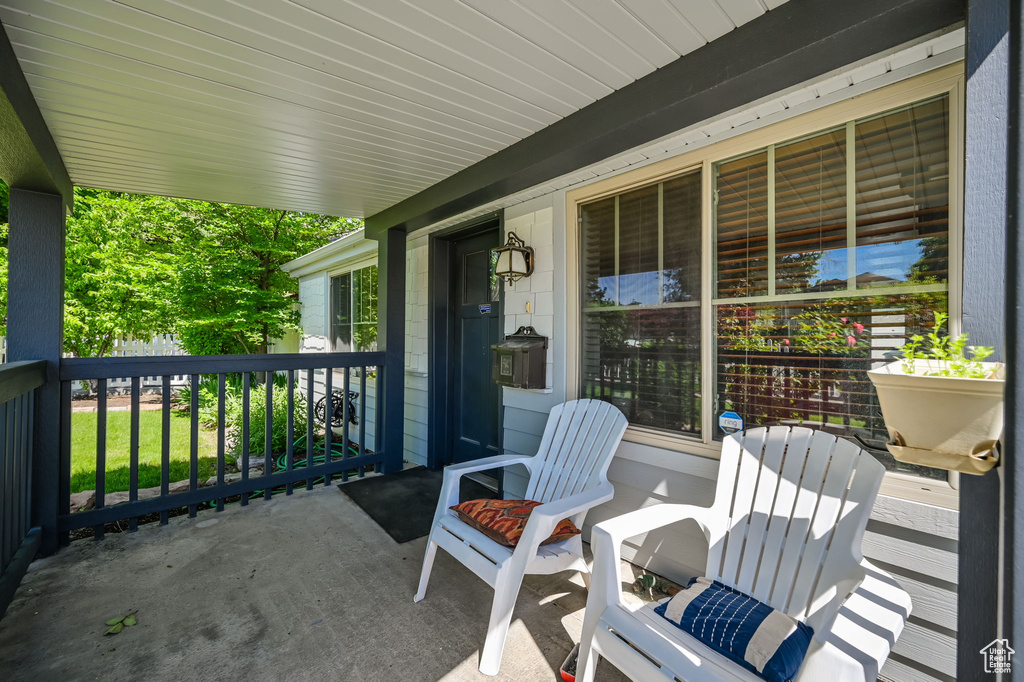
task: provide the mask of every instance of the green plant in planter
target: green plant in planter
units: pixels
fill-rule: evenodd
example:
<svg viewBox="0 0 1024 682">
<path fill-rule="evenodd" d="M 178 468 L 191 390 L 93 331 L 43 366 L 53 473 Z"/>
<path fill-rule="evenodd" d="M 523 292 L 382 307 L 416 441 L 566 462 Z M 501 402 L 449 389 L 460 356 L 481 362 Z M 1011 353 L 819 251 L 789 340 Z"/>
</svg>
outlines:
<svg viewBox="0 0 1024 682">
<path fill-rule="evenodd" d="M 916 360 L 935 360 L 941 363 L 940 369 L 925 374 L 931 376 L 984 379 L 991 376 L 991 369 L 985 367 L 983 363 L 994 351 L 990 346 L 967 346 L 968 335 L 962 334 L 954 338 L 938 332 L 948 319 L 948 314 L 936 312 L 934 329 L 926 336 L 930 346 L 924 351 L 925 336 L 913 335 L 903 348 L 902 370 L 908 374 L 914 374 Z M 966 354 L 967 350 L 972 355 L 969 359 Z"/>
</svg>

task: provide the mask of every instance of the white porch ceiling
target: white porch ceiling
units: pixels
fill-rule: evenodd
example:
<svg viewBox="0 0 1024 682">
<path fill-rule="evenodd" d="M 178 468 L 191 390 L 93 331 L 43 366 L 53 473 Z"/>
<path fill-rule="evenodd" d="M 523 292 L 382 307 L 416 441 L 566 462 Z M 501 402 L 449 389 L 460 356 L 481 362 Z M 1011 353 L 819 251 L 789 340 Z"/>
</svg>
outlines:
<svg viewBox="0 0 1024 682">
<path fill-rule="evenodd" d="M 37 102 L 76 185 L 360 217 L 372 215 L 547 126 L 780 5 L 787 0 L 247 0 L 0 0 L 0 17 Z"/>
</svg>

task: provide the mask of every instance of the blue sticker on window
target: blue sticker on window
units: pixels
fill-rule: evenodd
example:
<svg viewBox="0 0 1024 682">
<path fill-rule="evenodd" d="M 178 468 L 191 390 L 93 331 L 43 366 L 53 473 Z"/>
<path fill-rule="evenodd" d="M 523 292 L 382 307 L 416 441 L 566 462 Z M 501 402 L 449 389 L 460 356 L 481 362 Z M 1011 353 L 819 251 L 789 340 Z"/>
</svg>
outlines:
<svg viewBox="0 0 1024 682">
<path fill-rule="evenodd" d="M 737 412 L 728 411 L 721 414 L 718 419 L 719 428 L 725 433 L 729 434 L 738 432 L 743 430 L 744 426 L 744 420 Z"/>
<path fill-rule="evenodd" d="M 478 308 L 480 313 L 483 314 L 490 313 L 492 308 L 491 304 L 479 304 Z"/>
</svg>

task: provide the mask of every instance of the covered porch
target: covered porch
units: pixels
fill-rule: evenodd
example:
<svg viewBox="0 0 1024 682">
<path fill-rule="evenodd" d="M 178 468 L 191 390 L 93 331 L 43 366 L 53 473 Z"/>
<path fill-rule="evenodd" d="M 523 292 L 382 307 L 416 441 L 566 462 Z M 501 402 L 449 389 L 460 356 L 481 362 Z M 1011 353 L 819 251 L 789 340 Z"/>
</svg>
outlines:
<svg viewBox="0 0 1024 682">
<path fill-rule="evenodd" d="M 426 604 L 414 605 L 410 597 L 415 590 L 426 538 L 398 545 L 339 489 L 321 488 L 305 494 L 201 515 L 197 521 L 178 516 L 165 526 L 109 536 L 102 542 L 76 542 L 56 555 L 34 563 L 0 627 L 0 666 L 6 679 L 72 680 L 111 679 L 181 680 L 227 678 L 321 680 L 551 680 L 580 634 L 587 590 L 578 576 L 529 576 L 520 594 L 499 677 L 491 678 L 478 673 L 478 656 L 489 613 L 491 590 L 464 567 L 441 552 Z M 99 637 L 104 619 L 137 610 L 138 625 L 112 637 Z M 601 680 L 625 680 L 613 668 L 601 666 Z"/>
<path fill-rule="evenodd" d="M 436 454 L 451 440 L 438 426 L 452 407 L 436 388 L 453 364 L 438 348 L 447 311 L 432 306 L 439 238 L 483 221 L 537 235 L 547 289 L 512 293 L 503 322 L 512 329 L 543 315 L 552 327 L 548 386 L 533 393 L 507 391 L 501 407 L 505 450 L 529 455 L 551 406 L 583 395 L 567 377 L 578 371 L 580 327 L 566 283 L 581 266 L 565 192 L 659 163 L 707 144 L 804 115 L 946 68 L 958 79 L 952 167 L 949 237 L 958 263 L 946 284 L 956 324 L 1008 364 L 1004 462 L 995 474 L 941 481 L 948 506 L 931 514 L 930 501 L 886 505 L 868 528 L 922 602 L 894 659 L 897 677 L 930 682 L 978 678 L 980 648 L 1021 631 L 1024 603 L 1013 592 L 1024 576 L 1019 526 L 1024 480 L 1014 459 L 1024 413 L 1019 404 L 1022 275 L 1020 90 L 1024 18 L 1018 3 L 977 0 L 706 0 L 642 7 L 633 2 L 387 3 L 377 10 L 352 2 L 174 3 L 94 0 L 84 7 L 0 0 L 0 175 L 10 186 L 8 364 L 0 368 L 1 491 L 0 608 L 0 666 L 25 677 L 181 679 L 192 665 L 217 674 L 392 679 L 474 679 L 491 591 L 441 553 L 431 605 L 411 604 L 425 540 L 396 545 L 331 484 L 401 471 L 416 438 Z M 377 347 L 374 352 L 335 352 L 328 341 L 311 354 L 71 361 L 62 357 L 64 222 L 76 185 L 364 217 L 366 238 L 376 241 L 379 282 Z M 165 474 L 158 496 L 140 500 L 136 481 L 128 502 L 71 514 L 69 499 L 70 386 L 74 381 L 130 378 L 135 402 L 141 377 L 246 375 L 248 391 L 282 391 L 259 377 L 284 373 L 289 394 L 313 390 L 315 375 L 325 376 L 325 389 L 356 390 L 375 371 L 372 418 L 375 447 L 300 468 L 289 449 L 284 470 L 258 477 L 226 478 L 221 434 L 216 485 L 201 488 L 194 460 L 184 492 L 172 492 Z M 714 350 L 708 343 L 700 356 L 702 441 L 690 451 L 664 435 L 629 442 L 612 464 L 622 506 L 674 501 L 709 504 L 717 471 L 711 404 Z M 528 579 L 519 600 L 500 678 L 542 679 L 552 675 L 578 635 L 586 589 L 563 576 Z M 87 626 L 115 614 L 138 607 L 141 627 L 98 644 Z M 342 450 L 367 437 L 345 425 Z M 701 320 L 712 323 L 711 293 L 704 287 Z M 592 514 L 591 524 L 624 510 L 609 504 Z M 711 281 L 711 227 L 701 266 Z M 103 542 L 69 542 L 83 528 Z M 104 533 L 111 522 L 125 522 L 133 533 Z M 634 558 L 650 560 L 657 548 L 641 545 Z M 138 519 L 155 514 L 160 522 L 141 527 Z M 271 419 L 246 428 L 271 432 Z"/>
</svg>

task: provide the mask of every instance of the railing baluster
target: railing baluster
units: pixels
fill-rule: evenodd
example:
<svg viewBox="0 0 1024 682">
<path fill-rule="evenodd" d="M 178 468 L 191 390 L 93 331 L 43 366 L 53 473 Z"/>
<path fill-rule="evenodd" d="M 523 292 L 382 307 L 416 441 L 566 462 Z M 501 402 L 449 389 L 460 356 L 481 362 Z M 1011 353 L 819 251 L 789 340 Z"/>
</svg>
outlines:
<svg viewBox="0 0 1024 682">
<path fill-rule="evenodd" d="M 22 530 L 16 516 L 18 491 L 25 488 L 19 487 L 22 476 L 22 469 L 19 465 L 18 451 L 22 440 L 22 426 L 20 418 L 25 407 L 22 394 L 9 401 L 11 405 L 10 418 L 10 440 L 3 457 L 7 464 L 7 474 L 6 478 L 9 483 L 9 492 L 4 496 L 6 500 L 3 505 L 6 509 L 4 525 L 10 529 L 11 557 L 22 542 Z"/>
<path fill-rule="evenodd" d="M 327 367 L 325 374 L 325 429 L 324 460 L 325 464 L 329 464 L 332 460 L 333 412 L 333 368 Z M 324 478 L 324 486 L 330 486 L 332 477 L 330 473 L 325 473 Z"/>
<path fill-rule="evenodd" d="M 10 438 L 10 430 L 8 426 L 8 413 L 14 409 L 10 402 L 1 404 L 0 423 L 0 446 L 2 450 L 0 462 L 0 489 L 3 493 L 3 498 L 0 502 L 0 513 L 4 514 L 0 522 L 0 563 L 0 569 L 6 566 L 14 552 L 12 548 L 15 541 L 13 528 L 9 522 L 10 517 L 8 510 L 15 493 L 10 458 L 11 448 L 7 446 Z"/>
<path fill-rule="evenodd" d="M 10 412 L 11 427 L 10 425 L 11 438 L 9 446 L 4 454 L 4 458 L 9 462 L 8 477 L 10 488 L 6 525 L 10 527 L 12 542 L 12 556 L 20 545 L 23 536 L 17 516 L 17 497 L 21 488 L 22 469 L 20 465 L 20 452 L 24 436 L 21 416 L 25 409 L 25 394 L 15 398 L 11 401 L 13 408 Z"/>
<path fill-rule="evenodd" d="M 22 489 L 23 468 L 21 462 L 21 452 L 25 435 L 22 417 L 26 407 L 26 395 L 22 394 L 11 401 L 14 407 L 12 415 L 12 428 L 13 434 L 11 448 L 5 453 L 5 457 L 10 463 L 10 476 L 11 484 L 9 510 L 7 515 L 8 523 L 11 529 L 14 551 L 17 551 L 23 536 L 18 511 L 17 497 Z"/>
<path fill-rule="evenodd" d="M 29 425 L 34 394 L 30 393 L 22 395 L 22 401 L 19 412 L 21 423 L 21 441 L 18 455 L 21 473 L 19 484 L 22 491 L 31 490 L 28 486 L 30 461 L 31 434 Z M 23 538 L 30 528 L 30 520 L 25 513 L 25 508 L 20 499 L 15 503 L 18 510 L 18 522 L 19 536 Z"/>
<path fill-rule="evenodd" d="M 99 379 L 97 383 L 98 398 L 97 405 L 96 469 L 95 508 L 102 509 L 105 505 L 105 494 L 107 410 L 107 379 Z M 104 524 L 99 524 L 94 527 L 94 538 L 98 540 L 104 536 Z"/>
<path fill-rule="evenodd" d="M 72 384 L 68 381 L 62 381 L 60 389 L 60 426 L 61 430 L 59 447 L 58 486 L 58 515 L 66 515 L 70 513 L 71 451 L 72 411 Z M 34 446 L 33 436 L 34 420 L 34 408 L 30 408 L 29 413 L 29 454 Z M 60 544 L 66 546 L 70 543 L 70 534 L 66 532 L 59 532 L 58 537 Z M 27 490 L 31 490 L 32 482 L 31 469 L 30 465 Z M 31 466 L 31 453 L 27 458 Z M 26 511 L 28 508 L 28 502 L 26 498 Z"/>
<path fill-rule="evenodd" d="M 343 435 L 342 458 L 343 460 L 349 456 L 349 410 L 350 400 L 349 396 L 350 390 L 350 368 L 345 366 L 344 370 L 342 411 L 343 413 Z M 348 477 L 348 468 L 342 470 L 342 481 L 347 483 Z"/>
<path fill-rule="evenodd" d="M 363 455 L 367 453 L 366 444 L 366 409 L 367 395 L 366 391 L 367 383 L 367 368 L 364 364 L 362 368 L 360 380 L 360 402 L 358 454 Z M 365 466 L 359 466 L 359 478 L 365 477 Z"/>
<path fill-rule="evenodd" d="M 24 491 L 24 478 L 25 472 L 23 460 L 24 444 L 26 435 L 24 429 L 24 416 L 27 404 L 22 393 L 11 401 L 14 405 L 15 435 L 13 449 L 4 456 L 11 462 L 12 478 L 12 483 L 9 495 L 10 505 L 6 523 L 11 527 L 13 536 L 16 542 L 20 542 L 24 535 L 20 501 L 21 491 Z"/>
<path fill-rule="evenodd" d="M 19 490 L 20 468 L 18 464 L 18 453 L 20 442 L 20 413 L 23 409 L 22 395 L 11 400 L 9 439 L 3 455 L 6 470 L 4 488 L 6 488 L 4 506 L 5 520 L 3 524 L 10 535 L 10 552 L 11 556 L 16 552 L 21 540 L 21 532 L 15 516 L 16 498 Z M 4 565 L 12 557 L 7 556 Z"/>
<path fill-rule="evenodd" d="M 243 483 L 247 483 L 249 478 L 249 449 L 250 427 L 250 385 L 251 377 L 250 372 L 243 372 L 243 401 L 242 414 L 243 418 L 242 441 L 241 445 L 242 447 L 241 479 Z M 249 499 L 249 492 L 243 492 L 241 496 L 241 506 L 247 506 Z"/>
<path fill-rule="evenodd" d="M 190 467 L 189 490 L 194 491 L 198 489 L 198 464 L 199 418 L 199 395 L 200 375 L 193 373 L 190 377 L 192 389 L 190 395 L 190 418 L 191 423 L 190 438 Z M 197 514 L 197 504 L 189 504 L 188 513 L 190 518 L 195 518 Z"/>
<path fill-rule="evenodd" d="M 130 462 L 129 501 L 133 502 L 138 500 L 139 476 L 140 401 L 140 377 L 132 377 L 131 382 L 131 415 L 130 438 Z M 134 533 L 137 529 L 138 518 L 133 516 L 129 520 L 129 531 Z"/>
<path fill-rule="evenodd" d="M 170 448 L 171 408 L 171 375 L 163 375 L 162 380 L 162 421 L 161 444 L 161 496 L 167 496 L 169 492 Z M 160 524 L 165 526 L 168 522 L 168 511 L 164 510 L 160 514 Z"/>
<path fill-rule="evenodd" d="M 376 390 L 375 401 L 376 406 L 374 415 L 375 419 L 374 438 L 375 452 L 378 456 L 374 466 L 375 472 L 380 473 L 383 467 L 383 461 L 380 457 L 384 441 L 384 436 L 382 428 L 384 407 L 384 392 L 382 388 L 384 384 L 384 373 L 389 369 L 386 367 L 382 367 L 378 365 L 376 368 L 376 382 L 375 386 Z"/>
<path fill-rule="evenodd" d="M 264 468 L 264 476 L 268 476 L 273 472 L 272 459 L 273 455 L 272 448 L 273 426 L 273 394 L 274 372 L 266 371 L 265 416 Z M 269 501 L 272 497 L 271 487 L 268 484 L 264 492 L 264 499 Z"/>
<path fill-rule="evenodd" d="M 314 425 L 315 420 L 314 411 L 315 393 L 314 370 L 310 369 L 307 372 L 307 428 L 306 451 L 306 465 L 307 472 L 313 466 L 314 452 Z M 306 480 L 306 486 L 307 490 L 312 490 L 314 482 L 312 476 L 308 476 Z"/>
<path fill-rule="evenodd" d="M 286 446 L 286 472 L 293 472 L 294 456 L 294 413 L 295 405 L 294 394 L 295 374 L 294 370 L 288 370 L 287 375 L 287 423 Z M 293 492 L 293 484 L 290 480 L 286 485 L 286 495 L 291 495 Z"/>
<path fill-rule="evenodd" d="M 226 356 L 222 358 L 114 358 L 122 362 L 96 364 L 92 359 L 71 359 L 61 366 L 61 423 L 58 531 L 66 543 L 69 531 L 92 527 L 95 538 L 103 538 L 106 524 L 127 521 L 127 530 L 135 531 L 144 515 L 159 514 L 161 523 L 167 523 L 170 515 L 186 510 L 195 517 L 201 504 L 215 500 L 219 509 L 225 509 L 227 498 L 239 495 L 244 505 L 258 490 L 268 499 L 276 488 L 291 493 L 302 480 L 313 490 L 316 477 L 323 476 L 325 485 L 364 472 L 381 457 L 367 446 L 370 436 L 367 415 L 372 417 L 373 407 L 367 405 L 370 361 L 378 371 L 383 371 L 382 353 L 330 354 L 316 358 L 290 354 L 275 358 Z M 22 490 L 31 487 L 32 393 L 25 393 L 0 406 L 0 508 L 5 536 L 0 542 L 0 555 L 11 553 L 33 518 Z M 72 399 L 74 381 L 92 381 L 97 385 L 96 466 L 96 509 L 69 514 L 72 429 Z M 107 441 L 110 434 L 108 389 L 115 385 L 130 387 L 130 421 L 128 501 L 123 505 L 108 506 L 106 498 Z M 152 384 L 163 388 L 160 469 L 160 496 L 141 500 L 142 389 Z M 194 389 L 191 395 L 188 491 L 170 495 L 172 414 L 171 392 L 181 378 L 190 381 Z M 200 414 L 200 382 L 203 376 L 217 376 L 217 488 L 203 489 L 199 480 Z M 238 455 L 242 480 L 227 483 L 227 411 L 229 374 L 235 371 L 242 373 L 241 445 Z M 264 475 L 250 478 L 253 376 L 266 377 Z M 297 392 L 306 389 L 306 471 L 302 471 L 295 452 Z M 288 408 L 286 423 L 275 424 L 273 412 L 276 364 L 282 375 L 287 375 L 287 394 L 276 398 Z M 326 387 L 324 441 L 316 444 L 315 394 Z M 355 393 L 353 371 L 359 371 L 359 393 L 364 398 L 356 408 L 348 396 Z M 287 440 L 282 454 L 274 449 L 275 430 Z M 332 421 L 336 412 L 341 423 L 336 438 Z M 326 372 L 325 381 L 318 386 L 318 371 Z M 334 371 L 343 371 L 343 381 L 337 382 Z M 358 437 L 352 426 L 358 416 Z M 122 375 L 124 379 L 110 379 L 110 374 Z M 305 370 L 306 386 L 300 384 Z M 376 421 L 382 416 L 378 405 Z"/>
<path fill-rule="evenodd" d="M 226 385 L 226 374 L 220 373 L 218 377 L 217 456 L 217 484 L 219 489 L 225 482 L 225 461 L 226 457 L 225 446 L 225 434 L 226 430 L 225 419 Z M 219 512 L 224 510 L 224 497 L 218 497 L 216 501 L 216 509 Z"/>
</svg>

